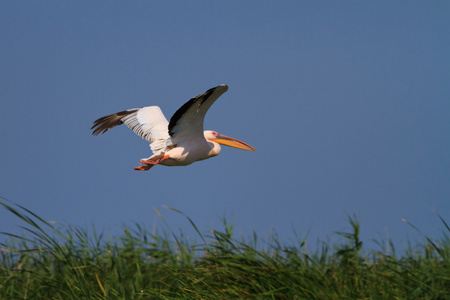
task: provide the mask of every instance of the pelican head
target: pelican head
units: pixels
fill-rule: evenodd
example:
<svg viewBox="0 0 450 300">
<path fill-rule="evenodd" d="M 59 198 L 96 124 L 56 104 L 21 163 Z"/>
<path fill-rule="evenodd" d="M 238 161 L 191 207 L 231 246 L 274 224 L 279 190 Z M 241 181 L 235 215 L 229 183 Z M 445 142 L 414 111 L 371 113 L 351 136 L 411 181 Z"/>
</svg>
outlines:
<svg viewBox="0 0 450 300">
<path fill-rule="evenodd" d="M 249 145 L 243 142 L 233 138 L 220 134 L 216 131 L 206 130 L 204 133 L 205 139 L 211 142 L 214 142 L 219 144 L 228 146 L 240 149 L 252 151 L 255 151 L 256 149 Z"/>
</svg>

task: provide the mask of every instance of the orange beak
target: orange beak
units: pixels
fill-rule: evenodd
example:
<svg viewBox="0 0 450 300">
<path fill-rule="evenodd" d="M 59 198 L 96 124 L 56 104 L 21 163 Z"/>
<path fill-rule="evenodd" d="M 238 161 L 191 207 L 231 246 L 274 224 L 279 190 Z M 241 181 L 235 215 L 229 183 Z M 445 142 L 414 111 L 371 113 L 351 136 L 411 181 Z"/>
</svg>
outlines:
<svg viewBox="0 0 450 300">
<path fill-rule="evenodd" d="M 220 134 L 219 133 L 214 141 L 215 142 L 224 145 L 240 149 L 252 151 L 255 151 L 256 149 L 249 145 L 243 142 L 233 138 Z"/>
</svg>

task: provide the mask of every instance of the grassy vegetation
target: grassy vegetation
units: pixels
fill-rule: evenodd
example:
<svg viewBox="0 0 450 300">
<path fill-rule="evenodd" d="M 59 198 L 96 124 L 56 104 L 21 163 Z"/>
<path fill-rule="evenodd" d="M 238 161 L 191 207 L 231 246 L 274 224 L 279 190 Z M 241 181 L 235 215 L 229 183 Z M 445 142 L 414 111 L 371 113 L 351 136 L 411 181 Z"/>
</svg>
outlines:
<svg viewBox="0 0 450 300">
<path fill-rule="evenodd" d="M 51 224 L 25 208 L 0 202 L 8 210 L 26 223 L 27 236 L 21 237 L 6 233 L 9 237 L 7 244 L 0 244 L 0 299 L 239 299 L 244 298 L 267 299 L 450 299 L 450 244 L 446 233 L 441 241 L 428 240 L 416 250 L 410 248 L 400 255 L 395 253 L 394 246 L 380 243 L 381 251 L 369 251 L 363 250 L 359 235 L 360 228 L 356 218 L 349 217 L 350 232 L 335 233 L 343 237 L 343 242 L 336 245 L 321 244 L 318 250 L 312 251 L 306 248 L 305 241 L 300 239 L 296 245 L 282 245 L 274 235 L 267 241 L 260 241 L 256 235 L 248 241 L 233 237 L 233 226 L 223 219 L 223 230 L 213 230 L 205 235 L 199 232 L 194 223 L 187 217 L 198 234 L 199 243 L 192 244 L 182 235 L 150 233 L 138 225 L 133 229 L 125 228 L 121 237 L 105 239 L 102 235 L 71 227 Z M 447 231 L 447 224 L 442 220 Z"/>
</svg>

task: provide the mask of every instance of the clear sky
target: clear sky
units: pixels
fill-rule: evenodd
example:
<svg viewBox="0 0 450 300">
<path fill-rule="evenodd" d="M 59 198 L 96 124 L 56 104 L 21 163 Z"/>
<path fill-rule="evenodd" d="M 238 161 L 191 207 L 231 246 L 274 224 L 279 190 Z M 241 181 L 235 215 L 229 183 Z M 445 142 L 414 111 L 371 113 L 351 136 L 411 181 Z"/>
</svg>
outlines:
<svg viewBox="0 0 450 300">
<path fill-rule="evenodd" d="M 181 210 L 205 233 L 212 228 L 219 229 L 221 217 L 233 218 L 237 235 L 251 236 L 253 231 L 265 238 L 273 228 L 283 241 L 295 240 L 294 231 L 314 245 L 317 240 L 336 239 L 332 232 L 348 230 L 347 214 L 359 216 L 363 241 L 390 238 L 398 245 L 423 238 L 400 219 L 405 218 L 431 237 L 439 237 L 444 229 L 433 209 L 450 221 L 450 1 L 52 1 L 0 1 L 0 96 L 2 116 L 0 120 L 0 195 L 30 209 L 47 220 L 84 227 L 94 226 L 99 231 L 116 234 L 121 232 L 122 224 L 164 225 L 153 210 L 158 208 L 173 229 L 184 228 L 189 232 L 190 225 L 183 217 L 161 207 L 165 205 Z M 244 141 L 258 149 L 252 152 L 223 147 L 220 156 L 185 167 L 156 167 L 147 172 L 133 171 L 139 160 L 150 155 L 148 143 L 122 125 L 97 138 L 91 135 L 92 122 L 99 117 L 129 108 L 159 105 L 168 119 L 186 100 L 219 84 L 229 84 L 229 90 L 212 106 L 205 119 L 205 127 Z M 19 232 L 20 221 L 4 209 L 0 209 L 0 231 Z"/>
</svg>

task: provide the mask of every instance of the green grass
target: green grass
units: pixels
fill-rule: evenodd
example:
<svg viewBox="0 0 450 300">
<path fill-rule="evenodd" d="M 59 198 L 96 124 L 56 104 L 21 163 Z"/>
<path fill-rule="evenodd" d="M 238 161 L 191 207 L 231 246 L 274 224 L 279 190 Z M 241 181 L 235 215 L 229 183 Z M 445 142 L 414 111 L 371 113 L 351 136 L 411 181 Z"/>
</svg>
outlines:
<svg viewBox="0 0 450 300">
<path fill-rule="evenodd" d="M 191 220 L 186 216 L 198 235 L 199 242 L 193 243 L 181 233 L 151 233 L 137 224 L 135 229 L 125 228 L 121 237 L 109 238 L 69 226 L 51 224 L 25 208 L 5 202 L 0 203 L 7 210 L 25 222 L 26 236 L 17 236 L 6 233 L 9 242 L 0 245 L 0 299 L 240 299 L 244 298 L 263 299 L 450 299 L 450 242 L 445 232 L 441 241 L 426 240 L 420 245 L 406 249 L 402 254 L 396 253 L 393 244 L 380 243 L 380 251 L 366 251 L 362 246 L 359 223 L 355 217 L 349 217 L 349 232 L 334 233 L 342 237 L 342 242 L 332 245 L 322 242 L 316 250 L 312 251 L 306 247 L 304 240 L 298 238 L 296 244 L 282 245 L 275 235 L 262 242 L 255 233 L 251 239 L 237 238 L 233 235 L 233 225 L 223 220 L 223 229 L 202 234 Z M 447 224 L 441 219 L 447 232 Z"/>
</svg>

